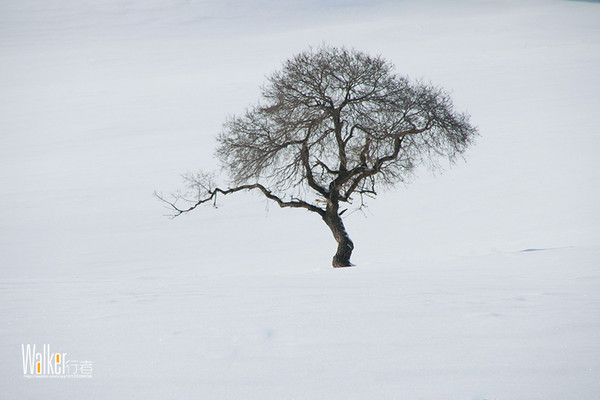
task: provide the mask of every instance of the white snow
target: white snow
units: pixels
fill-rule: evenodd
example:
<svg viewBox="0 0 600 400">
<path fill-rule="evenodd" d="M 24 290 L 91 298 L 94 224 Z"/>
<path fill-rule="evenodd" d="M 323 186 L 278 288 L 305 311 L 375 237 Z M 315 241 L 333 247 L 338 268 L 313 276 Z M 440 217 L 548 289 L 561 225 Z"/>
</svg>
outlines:
<svg viewBox="0 0 600 400">
<path fill-rule="evenodd" d="M 600 3 L 557 0 L 495 1 L 259 1 L 22 0 L 0 2 L 0 387 L 3 399 L 45 398 L 120 399 L 600 399 L 600 100 Z M 171 221 L 151 192 L 178 190 L 183 172 L 218 168 L 212 156 L 216 136 L 224 119 L 257 100 L 264 77 L 295 53 L 324 42 L 381 54 L 396 64 L 398 72 L 451 89 L 458 109 L 468 110 L 482 135 L 467 157 L 439 176 L 423 170 L 413 183 L 372 201 L 366 215 L 350 212 L 344 222 L 355 245 L 354 268 L 334 269 L 329 267 L 336 245 L 320 218 L 299 210 L 284 210 L 248 193 L 220 199 L 218 210 L 207 207 Z M 72 358 L 93 361 L 92 379 L 24 379 L 21 344 L 48 344 Z"/>
</svg>

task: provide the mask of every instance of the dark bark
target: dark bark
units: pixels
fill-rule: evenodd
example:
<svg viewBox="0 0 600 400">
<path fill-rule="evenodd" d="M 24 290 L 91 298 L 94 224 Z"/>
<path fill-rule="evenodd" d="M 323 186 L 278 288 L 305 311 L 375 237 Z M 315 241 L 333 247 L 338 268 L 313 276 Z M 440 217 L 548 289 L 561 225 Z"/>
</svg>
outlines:
<svg viewBox="0 0 600 400">
<path fill-rule="evenodd" d="M 325 213 L 322 216 L 323 220 L 328 226 L 332 232 L 334 238 L 338 244 L 337 251 L 332 261 L 332 264 L 334 268 L 354 266 L 350 261 L 350 259 L 354 246 L 354 245 L 347 233 L 341 217 L 339 213 L 339 203 L 335 195 L 328 201 Z"/>
<path fill-rule="evenodd" d="M 333 268 L 346 267 L 354 266 L 350 261 L 350 259 L 354 246 L 346 231 L 341 218 L 338 214 L 332 217 L 323 217 L 326 223 L 332 231 L 334 237 L 338 244 L 337 251 L 332 261 Z"/>
</svg>

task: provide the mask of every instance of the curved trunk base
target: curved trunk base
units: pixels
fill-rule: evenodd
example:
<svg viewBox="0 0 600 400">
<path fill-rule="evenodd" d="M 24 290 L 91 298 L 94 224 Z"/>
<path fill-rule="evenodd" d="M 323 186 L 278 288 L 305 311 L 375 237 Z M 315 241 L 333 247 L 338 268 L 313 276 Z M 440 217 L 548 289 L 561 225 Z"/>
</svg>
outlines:
<svg viewBox="0 0 600 400">
<path fill-rule="evenodd" d="M 350 267 L 354 265 L 350 262 L 350 258 L 354 247 L 353 242 L 349 239 L 347 235 L 343 235 L 341 240 L 338 243 L 338 248 L 336 253 L 332 260 L 332 264 L 334 268 Z"/>
<path fill-rule="evenodd" d="M 326 212 L 322 215 L 323 219 L 330 229 L 338 245 L 336 253 L 332 261 L 333 268 L 341 268 L 354 266 L 350 261 L 351 254 L 354 248 L 354 245 L 347 233 L 341 217 L 338 213 L 338 202 L 333 202 L 328 205 Z"/>
<path fill-rule="evenodd" d="M 334 268 L 339 268 L 355 266 L 350 262 L 350 258 L 354 248 L 353 242 L 351 241 L 342 225 L 342 230 L 336 231 L 337 235 L 334 235 L 338 244 L 337 251 L 334 257 L 333 256 L 332 264 Z"/>
</svg>

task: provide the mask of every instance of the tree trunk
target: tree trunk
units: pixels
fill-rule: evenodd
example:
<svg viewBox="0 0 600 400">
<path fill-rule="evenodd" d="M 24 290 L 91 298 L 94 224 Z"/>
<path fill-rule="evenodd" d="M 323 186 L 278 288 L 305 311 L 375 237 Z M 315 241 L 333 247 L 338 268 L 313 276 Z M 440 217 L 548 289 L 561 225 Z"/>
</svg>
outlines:
<svg viewBox="0 0 600 400">
<path fill-rule="evenodd" d="M 332 264 L 334 268 L 353 266 L 350 259 L 354 246 L 346 231 L 342 220 L 338 212 L 339 208 L 337 204 L 333 205 L 329 203 L 323 218 L 325 222 L 331 230 L 335 239 L 338 244 L 337 252 L 333 258 Z"/>
</svg>

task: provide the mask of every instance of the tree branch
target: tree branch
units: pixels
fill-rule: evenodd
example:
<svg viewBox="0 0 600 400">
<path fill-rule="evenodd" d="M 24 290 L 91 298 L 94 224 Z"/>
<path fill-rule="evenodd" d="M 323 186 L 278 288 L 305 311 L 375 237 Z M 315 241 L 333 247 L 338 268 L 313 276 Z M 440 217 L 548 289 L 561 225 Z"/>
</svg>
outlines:
<svg viewBox="0 0 600 400">
<path fill-rule="evenodd" d="M 304 168 L 307 181 L 310 187 L 316 191 L 323 196 L 325 197 L 329 196 L 327 190 L 323 187 L 316 183 L 310 164 L 309 159 L 309 154 L 308 145 L 305 139 L 302 145 L 301 156 L 302 163 Z"/>
<path fill-rule="evenodd" d="M 340 171 L 334 170 L 333 170 L 324 163 L 324 162 L 317 158 L 316 160 L 317 162 L 316 166 L 317 165 L 318 165 L 324 168 L 328 173 L 336 175 L 340 173 Z"/>
<path fill-rule="evenodd" d="M 423 132 L 425 130 L 412 129 L 409 131 L 405 131 L 398 134 L 394 139 L 394 150 L 391 154 L 378 158 L 375 162 L 372 168 L 367 168 L 364 166 L 357 167 L 350 171 L 350 175 L 346 180 L 346 182 L 356 176 L 356 177 L 344 194 L 343 198 L 347 200 L 360 184 L 363 179 L 376 174 L 380 172 L 382 167 L 385 162 L 391 161 L 397 158 L 401 148 L 404 137 L 409 135 L 416 134 Z"/>
<path fill-rule="evenodd" d="M 224 190 L 220 188 L 216 188 L 211 190 L 207 190 L 205 196 L 197 200 L 194 204 L 187 208 L 180 208 L 175 204 L 177 199 L 173 202 L 167 200 L 155 192 L 154 194 L 158 199 L 171 207 L 175 212 L 174 218 L 175 217 L 193 210 L 202 204 L 212 201 L 216 202 L 217 194 L 227 195 L 244 190 L 249 190 L 258 189 L 269 199 L 274 201 L 282 208 L 290 207 L 293 208 L 303 208 L 316 213 L 322 216 L 325 214 L 324 210 L 316 206 L 301 200 L 297 199 L 290 201 L 284 201 L 260 184 L 256 183 L 252 184 L 243 185 Z"/>
</svg>

